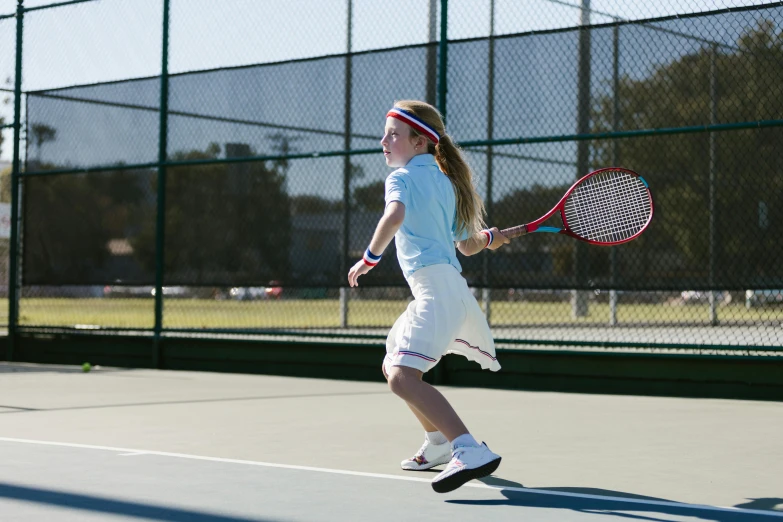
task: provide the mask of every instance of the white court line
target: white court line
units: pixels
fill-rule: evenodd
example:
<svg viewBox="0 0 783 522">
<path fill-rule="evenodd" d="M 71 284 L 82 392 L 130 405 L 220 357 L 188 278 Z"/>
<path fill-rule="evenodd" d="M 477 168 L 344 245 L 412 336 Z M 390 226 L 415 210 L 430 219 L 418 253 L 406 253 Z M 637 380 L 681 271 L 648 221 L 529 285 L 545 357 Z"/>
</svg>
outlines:
<svg viewBox="0 0 783 522">
<path fill-rule="evenodd" d="M 142 454 L 214 462 L 315 472 L 364 477 L 430 483 L 431 479 L 344 470 L 272 463 L 167 452 L 123 448 L 82 444 L 36 440 L 0 437 L 0 442 L 5 442 L 54 446 L 108 451 L 129 454 Z M 580 498 L 636 504 L 663 506 L 684 509 L 730 512 L 740 514 L 750 514 L 783 518 L 783 512 L 737 508 L 642 499 L 608 496 L 513 487 L 496 486 L 472 482 L 464 485 L 466 487 L 533 494 Z"/>
</svg>

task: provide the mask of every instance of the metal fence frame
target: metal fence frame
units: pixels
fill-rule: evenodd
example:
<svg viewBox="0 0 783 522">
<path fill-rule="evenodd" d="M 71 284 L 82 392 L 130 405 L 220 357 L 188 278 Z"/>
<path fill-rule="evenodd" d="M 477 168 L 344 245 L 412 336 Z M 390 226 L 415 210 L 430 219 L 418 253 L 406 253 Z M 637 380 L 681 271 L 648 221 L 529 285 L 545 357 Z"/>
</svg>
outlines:
<svg viewBox="0 0 783 522">
<path fill-rule="evenodd" d="M 350 111 L 346 111 L 344 150 L 209 160 L 167 161 L 168 99 L 169 9 L 171 0 L 161 0 L 163 8 L 162 52 L 160 74 L 160 113 L 157 162 L 119 166 L 100 166 L 21 173 L 20 146 L 23 131 L 21 101 L 25 93 L 22 89 L 23 30 L 25 13 L 92 1 L 88 0 L 74 0 L 27 8 L 23 4 L 24 0 L 17 0 L 16 14 L 0 18 L 16 17 L 16 58 L 14 92 L 14 121 L 2 127 L 14 129 L 13 147 L 9 289 L 9 360 L 13 360 L 15 338 L 19 330 L 20 266 L 20 190 L 22 176 L 42 176 L 149 168 L 157 169 L 158 191 L 156 232 L 155 321 L 152 333 L 157 345 L 163 333 L 163 291 L 165 231 L 166 179 L 167 168 L 179 166 L 323 157 L 345 157 L 343 194 L 347 201 L 349 194 L 349 156 L 376 153 L 377 149 L 350 150 L 351 128 Z M 714 59 L 712 70 L 711 93 L 712 103 L 710 124 L 690 127 L 664 128 L 590 133 L 589 124 L 590 77 L 589 30 L 580 32 L 579 119 L 575 134 L 547 136 L 522 136 L 514 138 L 494 139 L 492 116 L 487 121 L 487 139 L 461 142 L 464 149 L 479 148 L 487 150 L 487 193 L 492 194 L 492 162 L 494 146 L 518 144 L 573 142 L 578 143 L 577 170 L 587 172 L 588 140 L 635 138 L 639 137 L 699 133 L 710 133 L 710 212 L 714 216 L 715 133 L 735 130 L 783 127 L 783 119 L 718 124 L 716 117 L 717 91 Z M 447 114 L 448 26 L 448 0 L 430 0 L 431 21 L 436 2 L 440 2 L 440 27 L 437 35 L 430 26 L 430 41 L 437 39 L 437 107 L 446 118 Z M 347 0 L 347 27 L 346 108 L 351 106 L 352 0 Z M 614 27 L 615 85 L 617 81 L 618 28 L 626 24 L 644 24 L 644 20 L 629 22 L 615 18 L 614 22 L 600 26 Z M 489 68 L 493 71 L 495 34 L 494 0 L 491 5 L 489 40 Z M 715 223 L 710 219 L 710 282 L 714 276 Z M 340 288 L 341 325 L 348 326 L 346 288 Z M 617 324 L 617 293 L 612 289 L 610 296 L 610 325 Z M 710 325 L 718 324 L 717 301 L 714 290 L 710 295 Z M 581 26 L 589 26 L 590 0 L 582 0 Z M 576 342 L 519 340 L 517 344 L 536 344 L 580 345 Z M 573 316 L 581 316 L 583 312 L 579 296 L 575 294 L 572 304 Z M 616 346 L 631 347 L 634 343 L 598 343 L 584 342 L 586 346 Z M 485 287 L 482 298 L 487 316 L 491 313 L 489 291 Z M 343 252 L 340 265 L 347 271 L 349 261 L 347 252 Z M 347 251 L 348 221 L 346 217 L 343 233 L 344 244 Z M 714 58 L 723 44 L 704 41 L 712 46 Z M 755 9 L 760 6 L 719 10 L 712 13 Z M 483 268 L 485 278 L 490 269 L 491 260 L 485 257 Z M 494 75 L 489 74 L 490 94 L 494 88 Z M 661 345 L 661 347 L 693 347 L 688 344 Z M 614 129 L 618 128 L 620 114 L 614 114 Z M 487 210 L 490 221 L 493 211 L 490 199 Z M 611 269 L 614 277 L 615 256 L 611 255 Z M 491 116 L 493 99 L 491 93 L 488 102 Z M 378 338 L 374 336 L 353 335 L 357 338 Z M 156 349 L 154 360 L 157 365 L 159 353 Z M 344 215 L 350 211 L 345 204 Z M 336 333 L 335 337 L 350 336 Z"/>
</svg>

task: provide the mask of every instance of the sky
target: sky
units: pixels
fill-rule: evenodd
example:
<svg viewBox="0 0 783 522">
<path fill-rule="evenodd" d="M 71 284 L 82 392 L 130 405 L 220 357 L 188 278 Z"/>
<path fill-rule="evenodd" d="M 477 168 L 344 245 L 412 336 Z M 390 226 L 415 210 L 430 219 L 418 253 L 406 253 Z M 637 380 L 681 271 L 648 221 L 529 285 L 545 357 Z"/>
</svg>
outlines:
<svg viewBox="0 0 783 522">
<path fill-rule="evenodd" d="M 346 24 L 348 0 L 223 0 L 219 9 L 213 0 L 171 0 L 169 73 L 175 73 L 345 53 L 348 47 Z M 158 75 L 161 66 L 162 0 L 97 0 L 89 2 L 26 13 L 23 70 L 23 89 L 30 91 Z M 577 26 L 580 22 L 579 0 L 450 0 L 449 5 L 449 40 L 488 36 L 490 29 L 490 4 L 494 3 L 494 33 L 499 35 Z M 355 52 L 427 42 L 430 37 L 429 0 L 396 0 L 392 3 L 373 0 L 353 0 L 351 48 Z M 590 23 L 608 23 L 615 17 L 632 20 L 765 3 L 756 0 L 592 0 Z M 0 19 L 0 83 L 14 75 L 15 18 Z M 7 128 L 0 160 L 10 161 L 12 132 Z M 14 12 L 17 0 L 0 0 L 0 16 Z M 9 123 L 13 116 L 11 103 L 0 104 L 0 114 Z M 53 0 L 25 0 L 26 8 L 51 4 Z M 8 93 L 0 93 L 1 103 Z"/>
</svg>

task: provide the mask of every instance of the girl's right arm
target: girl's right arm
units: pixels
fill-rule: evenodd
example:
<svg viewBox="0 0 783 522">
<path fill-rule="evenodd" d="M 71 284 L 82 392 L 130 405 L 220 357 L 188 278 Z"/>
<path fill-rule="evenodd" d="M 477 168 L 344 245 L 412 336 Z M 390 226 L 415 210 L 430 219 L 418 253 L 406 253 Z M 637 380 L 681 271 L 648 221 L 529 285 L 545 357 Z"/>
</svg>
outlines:
<svg viewBox="0 0 783 522">
<path fill-rule="evenodd" d="M 379 258 L 388 246 L 392 239 L 403 223 L 405 215 L 405 205 L 398 201 L 393 201 L 386 206 L 385 211 L 376 228 L 375 232 L 368 248 L 370 252 Z M 363 258 L 351 268 L 348 274 L 349 287 L 358 286 L 358 277 L 368 272 L 375 265 L 369 265 Z"/>
</svg>

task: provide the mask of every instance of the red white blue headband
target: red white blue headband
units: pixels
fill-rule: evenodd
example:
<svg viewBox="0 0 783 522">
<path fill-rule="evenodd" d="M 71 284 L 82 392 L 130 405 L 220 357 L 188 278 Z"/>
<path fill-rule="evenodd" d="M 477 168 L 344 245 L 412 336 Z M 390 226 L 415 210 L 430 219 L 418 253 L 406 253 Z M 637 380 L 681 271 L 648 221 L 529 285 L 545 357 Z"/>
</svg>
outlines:
<svg viewBox="0 0 783 522">
<path fill-rule="evenodd" d="M 387 117 L 392 117 L 401 121 L 402 121 L 423 134 L 436 144 L 439 142 L 440 137 L 438 133 L 424 122 L 411 113 L 396 107 L 394 107 L 387 113 Z"/>
</svg>

